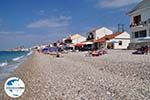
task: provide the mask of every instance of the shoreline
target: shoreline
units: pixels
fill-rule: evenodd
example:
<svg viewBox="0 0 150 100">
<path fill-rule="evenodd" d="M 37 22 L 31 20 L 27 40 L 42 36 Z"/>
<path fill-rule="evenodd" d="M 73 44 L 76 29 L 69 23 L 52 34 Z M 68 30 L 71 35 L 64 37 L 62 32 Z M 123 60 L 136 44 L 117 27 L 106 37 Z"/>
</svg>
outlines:
<svg viewBox="0 0 150 100">
<path fill-rule="evenodd" d="M 148 70 L 150 70 L 148 66 L 150 65 L 149 61 L 150 55 L 142 55 L 137 56 L 133 55 L 130 55 L 131 51 L 112 50 L 108 52 L 108 54 L 103 56 L 97 57 L 85 57 L 85 53 L 71 53 L 67 54 L 60 58 L 56 58 L 56 57 L 35 52 L 22 64 L 9 76 L 15 76 L 20 78 L 24 81 L 25 85 L 25 90 L 24 94 L 17 99 L 22 100 L 26 99 L 29 100 L 43 100 L 47 99 L 54 100 L 59 100 L 59 99 L 63 100 L 70 99 L 68 100 L 85 99 L 97 100 L 106 99 L 112 99 L 117 100 L 128 99 L 126 100 L 135 99 L 142 99 L 149 98 L 148 94 L 150 83 L 149 78 L 150 78 Z M 2 100 L 11 100 L 3 91 L 3 95 Z"/>
<path fill-rule="evenodd" d="M 34 51 L 29 51 L 31 52 L 27 52 L 26 54 L 18 56 L 18 57 L 11 58 L 11 60 L 6 61 L 6 65 L 2 66 L 0 66 L 0 71 L 1 69 L 0 73 L 1 77 L 0 75 L 0 83 L 2 81 L 7 77 L 12 74 L 12 71 L 13 73 L 15 69 L 16 70 L 20 65 L 21 67 L 21 63 L 22 65 L 28 58 L 32 53 Z M 3 61 L 2 63 L 4 63 Z"/>
<path fill-rule="evenodd" d="M 6 65 L 2 66 L 0 66 L 0 71 L 1 69 L 0 73 L 1 77 L 0 78 L 0 82 L 7 78 L 8 76 L 12 74 L 13 71 L 14 73 L 14 69 L 15 70 L 23 63 L 25 62 L 23 61 L 26 61 L 30 55 L 32 53 L 29 52 L 25 54 L 17 57 L 15 57 L 8 61 L 6 61 Z M 4 63 L 3 61 L 2 63 Z"/>
<path fill-rule="evenodd" d="M 5 93 L 4 88 L 4 84 L 6 80 L 10 77 L 17 77 L 23 79 L 20 77 L 20 73 L 23 71 L 20 72 L 20 69 L 24 69 L 25 68 L 21 68 L 19 67 L 24 67 L 24 65 L 27 66 L 24 64 L 28 63 L 29 60 L 32 59 L 34 53 L 30 54 L 32 55 L 28 55 L 22 59 L 21 60 L 21 61 L 16 64 L 18 65 L 15 65 L 15 69 L 13 69 L 13 71 L 8 74 L 7 77 L 3 77 L 5 78 L 1 81 L 0 82 L 0 99 L 3 98 L 9 98 L 10 99 Z M 18 72 L 18 70 L 19 70 L 19 71 Z M 23 77 L 23 76 L 22 75 L 22 77 Z"/>
</svg>

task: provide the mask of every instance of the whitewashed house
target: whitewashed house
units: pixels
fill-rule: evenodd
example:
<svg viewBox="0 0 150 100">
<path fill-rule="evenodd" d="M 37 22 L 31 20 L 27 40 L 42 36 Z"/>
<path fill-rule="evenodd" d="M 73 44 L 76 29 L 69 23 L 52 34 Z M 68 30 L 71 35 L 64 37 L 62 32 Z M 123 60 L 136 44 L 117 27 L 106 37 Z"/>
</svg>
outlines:
<svg viewBox="0 0 150 100">
<path fill-rule="evenodd" d="M 131 23 L 130 27 L 131 33 L 130 31 L 131 39 L 131 44 L 143 44 L 141 45 L 146 44 L 150 45 L 150 0 L 144 0 L 140 2 L 136 7 L 131 10 L 128 14 L 130 17 L 130 23 Z"/>
<path fill-rule="evenodd" d="M 114 33 L 109 29 L 105 27 L 103 27 L 101 28 L 95 29 L 87 33 L 88 37 L 87 36 L 87 40 L 98 39 L 104 37 L 105 35 L 109 35 Z"/>
<path fill-rule="evenodd" d="M 106 46 L 108 49 L 110 45 L 110 49 L 128 49 L 128 47 L 130 43 L 130 34 L 126 32 L 121 32 L 119 33 L 115 33 L 111 35 L 106 36 L 107 40 L 106 38 Z"/>
<path fill-rule="evenodd" d="M 86 41 L 86 37 L 82 36 L 79 34 L 76 34 L 72 35 L 62 40 L 66 43 L 75 44 L 76 44 Z"/>
<path fill-rule="evenodd" d="M 80 43 L 86 41 L 86 37 L 82 36 L 78 34 L 76 34 L 71 37 L 72 39 L 72 43 L 75 44 Z"/>
</svg>

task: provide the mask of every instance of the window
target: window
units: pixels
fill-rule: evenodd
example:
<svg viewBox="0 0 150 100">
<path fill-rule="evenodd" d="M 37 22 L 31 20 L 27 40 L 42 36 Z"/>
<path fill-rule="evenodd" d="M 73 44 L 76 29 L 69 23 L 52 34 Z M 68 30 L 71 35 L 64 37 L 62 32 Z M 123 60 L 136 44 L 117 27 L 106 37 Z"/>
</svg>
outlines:
<svg viewBox="0 0 150 100">
<path fill-rule="evenodd" d="M 142 30 L 144 31 L 140 31 L 140 36 L 138 37 L 146 37 L 147 35 L 146 34 L 146 30 Z"/>
<path fill-rule="evenodd" d="M 140 31 L 131 33 L 133 34 L 133 38 L 136 38 L 147 37 L 147 31 L 145 30 Z"/>
<path fill-rule="evenodd" d="M 134 35 L 135 33 L 135 38 L 138 38 L 139 36 L 139 32 L 135 32 Z"/>
<path fill-rule="evenodd" d="M 94 38 L 94 37 L 93 33 L 89 33 L 88 36 L 87 40 L 95 39 Z"/>
<path fill-rule="evenodd" d="M 122 41 L 119 41 L 119 45 L 121 46 L 122 45 Z"/>
<path fill-rule="evenodd" d="M 66 38 L 65 43 L 72 43 L 72 40 L 71 39 L 67 39 Z"/>
<path fill-rule="evenodd" d="M 134 24 L 137 25 L 139 25 L 141 21 L 141 15 L 137 15 L 139 16 L 134 16 L 133 21 L 134 19 Z"/>
</svg>

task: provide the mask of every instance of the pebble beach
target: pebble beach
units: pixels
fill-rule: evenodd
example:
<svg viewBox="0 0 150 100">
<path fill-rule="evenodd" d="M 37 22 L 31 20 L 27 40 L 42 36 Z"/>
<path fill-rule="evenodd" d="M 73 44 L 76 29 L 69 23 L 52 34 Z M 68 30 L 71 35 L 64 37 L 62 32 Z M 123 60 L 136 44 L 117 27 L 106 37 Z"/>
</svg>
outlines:
<svg viewBox="0 0 150 100">
<path fill-rule="evenodd" d="M 16 100 L 150 100 L 150 55 L 132 55 L 132 51 L 128 50 L 108 50 L 108 54 L 97 57 L 87 57 L 85 52 L 71 52 L 67 54 L 63 54 L 63 56 L 59 58 L 54 57 L 56 56 L 46 55 L 41 53 L 35 52 L 22 64 L 8 77 L 13 77 L 15 76 L 20 78 L 24 81 L 25 85 L 25 91 L 23 95 Z M 3 85 L 6 80 L 4 80 L 0 85 L 1 86 L 0 90 L 0 100 L 14 100 L 6 95 L 3 89 Z"/>
</svg>

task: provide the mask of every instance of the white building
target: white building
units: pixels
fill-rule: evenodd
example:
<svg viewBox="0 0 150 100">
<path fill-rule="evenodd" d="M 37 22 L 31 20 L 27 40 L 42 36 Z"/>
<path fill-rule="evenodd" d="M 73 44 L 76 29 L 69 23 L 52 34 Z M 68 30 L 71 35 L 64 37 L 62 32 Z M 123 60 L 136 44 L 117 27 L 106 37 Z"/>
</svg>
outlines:
<svg viewBox="0 0 150 100">
<path fill-rule="evenodd" d="M 110 49 L 128 49 L 128 47 L 130 43 L 130 34 L 126 32 L 116 32 L 118 33 L 114 33 L 109 35 L 105 35 L 105 36 L 94 41 L 94 42 L 98 48 L 103 47 Z"/>
<path fill-rule="evenodd" d="M 113 49 L 127 49 L 130 43 L 130 34 L 126 32 L 122 32 L 120 33 L 116 33 L 112 35 L 108 35 L 108 39 L 110 39 L 106 41 L 106 47 L 110 46 L 112 50 Z"/>
<path fill-rule="evenodd" d="M 82 42 L 86 41 L 86 37 L 82 36 L 79 34 L 76 34 L 72 35 L 68 37 L 65 39 L 62 40 L 66 42 L 65 43 L 77 44 Z"/>
<path fill-rule="evenodd" d="M 143 43 L 150 43 L 150 0 L 144 0 L 140 2 L 133 10 L 128 13 L 128 14 L 131 18 L 130 17 L 131 22 L 130 20 L 131 25 L 130 26 L 131 30 L 130 35 L 131 33 L 131 43 L 135 44 L 135 43 L 139 44 L 138 43 L 142 44 Z"/>
<path fill-rule="evenodd" d="M 95 29 L 87 33 L 88 35 L 87 40 L 98 39 L 104 37 L 105 35 L 109 35 L 113 33 L 112 31 L 105 27 L 100 28 L 96 29 Z"/>
</svg>

